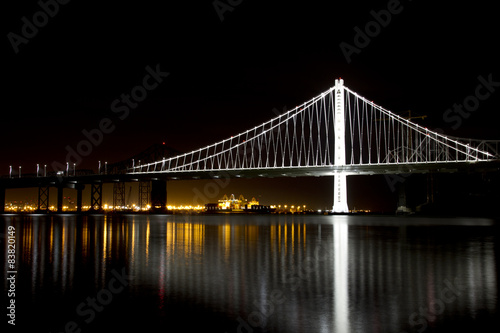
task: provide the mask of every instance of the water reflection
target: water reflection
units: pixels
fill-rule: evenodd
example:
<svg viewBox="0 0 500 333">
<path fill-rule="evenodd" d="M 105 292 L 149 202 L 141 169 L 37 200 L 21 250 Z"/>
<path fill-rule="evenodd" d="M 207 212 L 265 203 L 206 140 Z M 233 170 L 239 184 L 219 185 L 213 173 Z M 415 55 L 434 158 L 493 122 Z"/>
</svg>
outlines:
<svg viewBox="0 0 500 333">
<path fill-rule="evenodd" d="M 334 223 L 334 247 L 335 287 L 334 291 L 335 311 L 335 327 L 337 332 L 349 332 L 349 295 L 348 276 L 349 269 L 348 260 L 349 260 L 348 253 L 348 242 L 349 238 L 347 218 L 344 216 L 339 216 Z"/>
<path fill-rule="evenodd" d="M 15 225 L 18 235 L 19 284 L 24 288 L 20 298 L 29 297 L 29 302 L 40 305 L 45 302 L 48 291 L 58 294 L 73 307 L 84 295 L 74 301 L 75 294 L 82 286 L 95 291 L 106 287 L 112 268 L 124 268 L 132 278 L 126 291 L 128 300 L 113 305 L 118 312 L 129 313 L 138 310 L 135 299 L 145 300 L 148 320 L 151 324 L 177 321 L 172 305 L 182 305 L 182 312 L 186 309 L 222 314 L 221 331 L 328 332 L 400 332 L 429 331 L 458 326 L 456 318 L 466 318 L 466 322 L 491 321 L 498 310 L 497 269 L 495 258 L 496 226 L 486 220 L 464 221 L 437 219 L 431 220 L 330 216 L 95 216 L 82 217 L 54 215 L 50 216 L 4 217 L 5 225 Z M 132 322 L 138 318 L 123 316 L 120 320 Z M 101 323 L 107 324 L 105 312 Z"/>
</svg>

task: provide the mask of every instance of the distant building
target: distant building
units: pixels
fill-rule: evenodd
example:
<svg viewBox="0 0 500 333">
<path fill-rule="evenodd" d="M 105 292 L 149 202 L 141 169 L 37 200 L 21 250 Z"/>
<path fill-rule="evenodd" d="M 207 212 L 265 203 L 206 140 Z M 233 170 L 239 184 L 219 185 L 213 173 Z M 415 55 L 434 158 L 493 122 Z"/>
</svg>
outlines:
<svg viewBox="0 0 500 333">
<path fill-rule="evenodd" d="M 218 207 L 222 210 L 238 211 L 250 208 L 254 205 L 259 205 L 259 202 L 253 197 L 251 201 L 249 202 L 242 196 L 244 195 L 240 195 L 238 199 L 235 198 L 234 194 L 230 194 L 232 195 L 228 198 L 226 194 L 224 197 L 218 201 Z"/>
<path fill-rule="evenodd" d="M 222 199 L 218 200 L 218 203 L 210 203 L 205 205 L 206 212 L 246 212 L 269 211 L 269 207 L 260 205 L 258 201 L 254 197 L 249 201 L 242 196 L 241 194 L 237 200 L 233 194 L 232 193 L 230 197 L 224 195 Z"/>
<path fill-rule="evenodd" d="M 210 203 L 205 205 L 205 210 L 208 212 L 215 212 L 220 210 L 218 204 L 216 203 Z"/>
</svg>

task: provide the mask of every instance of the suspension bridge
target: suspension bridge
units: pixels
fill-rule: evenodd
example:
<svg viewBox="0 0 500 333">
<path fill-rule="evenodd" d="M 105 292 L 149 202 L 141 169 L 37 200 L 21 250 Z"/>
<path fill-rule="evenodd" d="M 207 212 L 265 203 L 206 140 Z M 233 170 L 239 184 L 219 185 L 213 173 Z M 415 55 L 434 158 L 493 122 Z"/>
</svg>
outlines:
<svg viewBox="0 0 500 333">
<path fill-rule="evenodd" d="M 151 161 L 136 163 L 136 158 L 123 163 L 123 167 L 115 170 L 82 175 L 70 174 L 68 169 L 60 175 L 42 176 L 17 178 L 11 176 L 0 181 L 0 205 L 5 199 L 5 188 L 39 186 L 39 209 L 49 200 L 43 194 L 49 186 L 74 186 L 81 189 L 81 184 L 91 184 L 92 208 L 100 209 L 103 182 L 112 182 L 118 184 L 130 181 L 153 181 L 152 186 L 140 189 L 145 197 L 151 190 L 151 200 L 159 202 L 160 207 L 164 207 L 166 202 L 166 187 L 161 184 L 167 180 L 221 178 L 264 177 L 334 176 L 333 199 L 333 213 L 349 213 L 346 177 L 351 175 L 427 173 L 432 172 L 473 172 L 496 171 L 500 169 L 499 140 L 478 140 L 447 136 L 425 128 L 378 105 L 346 87 L 342 79 L 337 79 L 333 87 L 304 103 L 258 126 L 202 148 L 170 157 L 164 156 Z M 117 189 L 114 195 L 121 196 L 125 190 Z M 79 200 L 81 208 L 81 191 Z"/>
</svg>

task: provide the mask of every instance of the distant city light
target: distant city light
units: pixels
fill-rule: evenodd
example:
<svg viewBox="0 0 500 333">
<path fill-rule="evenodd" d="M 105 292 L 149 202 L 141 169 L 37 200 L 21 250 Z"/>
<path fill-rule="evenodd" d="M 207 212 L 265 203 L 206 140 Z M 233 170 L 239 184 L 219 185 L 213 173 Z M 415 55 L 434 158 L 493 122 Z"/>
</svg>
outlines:
<svg viewBox="0 0 500 333">
<path fill-rule="evenodd" d="M 245 199 L 241 194 L 237 199 L 232 193 L 229 197 L 225 195 L 215 203 L 208 203 L 203 205 L 181 204 L 167 204 L 165 208 L 168 213 L 194 213 L 235 212 L 255 212 L 285 214 L 295 214 L 326 213 L 329 211 L 307 209 L 306 204 L 281 204 L 261 205 L 253 196 L 251 200 Z M 113 204 L 104 202 L 101 207 L 101 211 L 106 212 L 133 212 L 131 213 L 147 212 L 153 209 L 152 205 L 141 206 L 136 202 L 123 205 L 114 206 Z M 16 201 L 6 202 L 5 211 L 12 212 L 35 212 L 39 209 L 37 200 L 30 199 L 25 201 Z M 66 212 L 88 211 L 96 208 L 89 205 L 83 205 L 80 209 L 70 197 L 64 197 L 65 201 L 60 207 L 61 211 Z M 44 206 L 39 208 L 43 211 L 49 211 L 56 212 L 58 209 L 57 205 L 49 205 L 49 207 Z M 370 212 L 367 210 L 354 210 L 351 212 Z M 161 207 L 157 205 L 156 209 Z"/>
</svg>

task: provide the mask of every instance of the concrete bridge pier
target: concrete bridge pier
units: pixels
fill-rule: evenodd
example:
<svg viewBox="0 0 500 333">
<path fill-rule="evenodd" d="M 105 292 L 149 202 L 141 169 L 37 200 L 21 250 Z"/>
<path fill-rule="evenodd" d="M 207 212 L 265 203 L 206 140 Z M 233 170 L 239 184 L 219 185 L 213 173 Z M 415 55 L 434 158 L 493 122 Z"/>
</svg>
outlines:
<svg viewBox="0 0 500 333">
<path fill-rule="evenodd" d="M 349 213 L 347 201 L 347 179 L 346 181 L 347 176 L 344 174 L 339 174 L 334 176 L 334 202 L 332 210 L 335 213 Z"/>
<path fill-rule="evenodd" d="M 427 204 L 434 204 L 435 197 L 434 199 L 434 197 L 436 192 L 435 191 L 436 184 L 434 175 L 431 173 L 430 172 L 427 176 Z"/>
<path fill-rule="evenodd" d="M 58 213 L 62 213 L 63 211 L 63 195 L 64 187 L 62 186 L 58 186 L 57 189 L 57 211 Z"/>
<path fill-rule="evenodd" d="M 395 186 L 397 187 L 398 195 L 398 206 L 396 212 L 396 214 L 407 214 L 412 212 L 411 207 L 410 209 L 407 205 L 407 201 L 406 188 L 405 182 L 400 182 Z"/>
<path fill-rule="evenodd" d="M 162 212 L 166 211 L 167 193 L 167 181 L 162 179 L 156 179 L 151 181 L 151 211 Z"/>
</svg>

